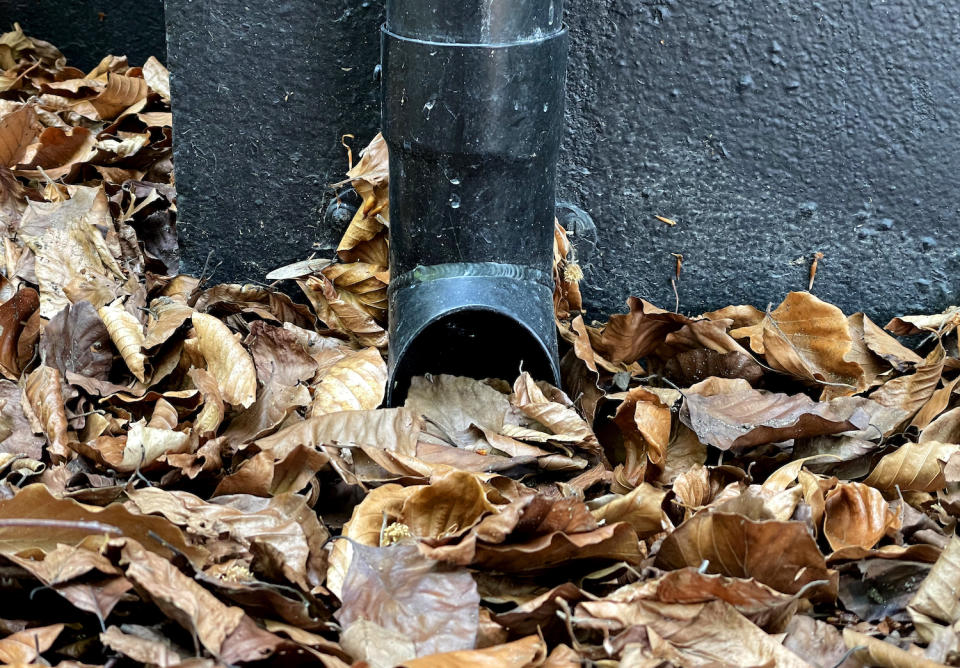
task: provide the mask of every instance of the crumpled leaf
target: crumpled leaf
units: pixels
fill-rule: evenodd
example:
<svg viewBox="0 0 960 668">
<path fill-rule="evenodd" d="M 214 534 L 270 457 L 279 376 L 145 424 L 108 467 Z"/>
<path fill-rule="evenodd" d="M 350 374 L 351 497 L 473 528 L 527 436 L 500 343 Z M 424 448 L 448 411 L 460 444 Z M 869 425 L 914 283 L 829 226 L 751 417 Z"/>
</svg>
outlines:
<svg viewBox="0 0 960 668">
<path fill-rule="evenodd" d="M 14 633 L 0 640 L 0 660 L 3 664 L 14 665 L 30 664 L 39 659 L 40 655 L 49 649 L 63 630 L 65 624 L 55 624 L 47 626 L 31 628 Z"/>
<path fill-rule="evenodd" d="M 864 647 L 853 653 L 853 657 L 867 664 L 881 668 L 942 668 L 943 664 L 925 658 L 921 655 L 907 652 L 892 644 L 856 631 L 850 628 L 844 628 L 843 633 L 844 641 L 850 649 Z"/>
<path fill-rule="evenodd" d="M 16 519 L 25 521 L 23 525 L 0 526 L 0 554 L 22 555 L 39 551 L 44 553 L 53 552 L 58 544 L 76 544 L 90 537 L 102 542 L 112 537 L 123 536 L 140 542 L 146 549 L 166 557 L 172 555 L 171 548 L 197 560 L 202 552 L 187 544 L 179 530 L 164 519 L 139 515 L 129 511 L 118 503 L 102 508 L 85 505 L 70 499 L 56 499 L 43 484 L 34 484 L 22 488 L 12 498 L 0 500 L 0 519 Z M 151 533 L 159 537 L 160 541 L 151 537 Z"/>
<path fill-rule="evenodd" d="M 208 651 L 226 661 L 228 656 L 234 660 L 255 660 L 264 658 L 273 652 L 270 646 L 231 648 L 231 637 L 242 630 L 243 622 L 248 619 L 241 608 L 226 605 L 194 581 L 183 574 L 164 558 L 145 550 L 136 542 L 128 542 L 123 546 L 121 563 L 125 574 L 163 613 L 191 632 Z M 268 638 L 276 638 L 271 634 L 261 631 L 262 635 Z"/>
<path fill-rule="evenodd" d="M 577 616 L 589 615 L 601 620 L 610 620 L 617 623 L 623 628 L 640 625 L 651 629 L 676 649 L 692 665 L 709 662 L 727 665 L 755 666 L 768 665 L 808 668 L 808 664 L 787 649 L 779 642 L 759 629 L 725 601 L 718 600 L 697 604 L 674 604 L 640 600 L 629 606 L 623 606 L 602 600 L 579 603 Z"/>
<path fill-rule="evenodd" d="M 645 477 L 647 461 L 658 469 L 664 468 L 671 434 L 672 416 L 670 407 L 662 402 L 657 395 L 641 387 L 631 389 L 618 408 L 613 421 L 618 427 L 623 437 L 624 459 L 622 463 L 618 463 L 614 473 L 615 481 L 625 489 L 631 489 L 637 486 Z"/>
<path fill-rule="evenodd" d="M 109 344 L 110 336 L 95 308 L 88 301 L 81 301 L 66 307 L 51 319 L 44 329 L 41 336 L 40 347 L 42 358 L 45 364 L 57 368 L 64 377 L 73 374 L 98 380 L 107 380 L 114 356 Z"/>
<path fill-rule="evenodd" d="M 359 351 L 340 360 L 331 367 L 316 385 L 310 411 L 310 418 L 345 410 L 367 410 L 377 408 L 382 401 L 387 379 L 387 366 L 377 348 L 371 347 Z"/>
<path fill-rule="evenodd" d="M 124 279 L 123 273 L 108 247 L 99 229 L 109 229 L 113 226 L 103 188 L 73 186 L 70 200 L 51 202 L 30 202 L 21 220 L 19 234 L 36 256 L 35 267 L 40 296 L 40 315 L 51 318 L 71 301 L 68 292 L 85 295 L 79 299 L 86 299 L 98 307 L 113 301 L 118 290 L 115 281 Z"/>
<path fill-rule="evenodd" d="M 137 318 L 124 309 L 122 304 L 118 301 L 102 307 L 98 311 L 100 317 L 120 355 L 133 375 L 141 382 L 146 382 L 146 357 L 142 352 L 145 340 L 142 326 Z"/>
<path fill-rule="evenodd" d="M 946 634 L 951 640 L 955 649 L 958 641 L 953 627 L 960 618 L 960 542 L 960 538 L 953 536 L 923 582 L 908 606 L 908 611 L 920 637 L 929 643 Z"/>
<path fill-rule="evenodd" d="M 0 372 L 9 379 L 14 380 L 18 379 L 22 368 L 18 345 L 21 335 L 28 320 L 39 307 L 39 294 L 31 288 L 21 288 L 12 298 L 0 305 Z"/>
<path fill-rule="evenodd" d="M 744 387 L 728 393 L 704 395 L 693 391 L 684 392 L 684 402 L 680 416 L 682 421 L 695 432 L 700 440 L 723 450 L 746 447 L 861 429 L 865 428 L 869 422 L 867 414 L 854 403 L 845 403 L 838 399 L 833 402 L 815 402 L 805 395 L 787 395 L 749 388 L 743 380 Z"/>
<path fill-rule="evenodd" d="M 861 483 L 841 483 L 828 492 L 825 498 L 825 509 L 823 533 L 833 549 L 838 550 L 850 547 L 872 548 L 884 535 L 893 533 L 900 525 L 900 521 L 889 507 L 888 503 L 877 489 Z"/>
<path fill-rule="evenodd" d="M 62 391 L 62 379 L 58 370 L 47 366 L 40 366 L 27 376 L 23 389 L 23 394 L 26 400 L 22 405 L 30 408 L 31 412 L 39 427 L 36 431 L 41 431 L 48 438 L 50 454 L 62 459 L 69 455 L 67 418 Z"/>
<path fill-rule="evenodd" d="M 413 642 L 418 656 L 473 648 L 477 632 L 479 596 L 475 581 L 465 570 L 451 571 L 437 571 L 435 562 L 422 556 L 415 545 L 399 544 L 386 547 L 371 547 L 357 543 L 352 545 L 353 555 L 341 589 L 342 606 L 336 614 L 338 621 L 346 628 L 362 618 L 386 629 L 401 633 Z"/>
<path fill-rule="evenodd" d="M 256 401 L 257 385 L 257 375 L 253 360 L 250 355 L 233 336 L 228 327 L 215 317 L 200 313 L 193 313 L 192 319 L 197 335 L 199 349 L 207 364 L 207 370 L 216 378 L 223 399 L 228 403 L 248 408 Z"/>
<path fill-rule="evenodd" d="M 460 668 L 492 668 L 502 666 L 509 666 L 517 668 L 533 668 L 541 665 L 547 650 L 544 642 L 538 635 L 531 635 L 513 642 L 482 649 L 457 651 L 421 657 L 403 663 L 403 668 L 443 668 L 447 666 L 456 666 Z"/>
<path fill-rule="evenodd" d="M 667 335 L 690 322 L 689 318 L 660 309 L 641 299 L 630 297 L 627 302 L 631 312 L 611 316 L 607 324 L 597 336 L 591 331 L 590 337 L 593 348 L 607 359 L 615 363 L 631 363 L 650 354 L 662 343 Z"/>
<path fill-rule="evenodd" d="M 719 512 L 701 512 L 687 520 L 665 538 L 655 561 L 657 567 L 668 569 L 691 567 L 699 568 L 703 562 L 707 561 L 706 572 L 747 579 L 752 578 L 777 590 L 789 594 L 795 594 L 811 583 L 818 581 L 825 581 L 808 592 L 806 596 L 819 600 L 832 600 L 836 595 L 838 578 L 836 572 L 827 568 L 822 554 L 803 523 L 794 521 L 754 520 L 737 513 Z"/>
<path fill-rule="evenodd" d="M 851 394 L 861 388 L 863 369 L 859 364 L 846 360 L 853 346 L 847 319 L 838 308 L 819 299 L 807 292 L 791 292 L 779 306 L 765 317 L 762 323 L 763 353 L 768 365 L 811 382 L 827 384 L 842 394 Z"/>
<path fill-rule="evenodd" d="M 165 642 L 160 639 L 145 637 L 131 633 L 124 633 L 118 626 L 110 626 L 100 636 L 100 640 L 104 645 L 129 658 L 144 664 L 150 664 L 168 668 L 182 663 L 186 657 L 180 654 L 169 641 Z"/>
<path fill-rule="evenodd" d="M 907 412 L 907 418 L 912 417 L 930 398 L 937 389 L 945 365 L 946 354 L 942 346 L 938 344 L 927 356 L 921 365 L 917 366 L 915 372 L 911 374 L 892 379 L 870 394 L 871 399 L 885 406 L 899 408 Z"/>
</svg>

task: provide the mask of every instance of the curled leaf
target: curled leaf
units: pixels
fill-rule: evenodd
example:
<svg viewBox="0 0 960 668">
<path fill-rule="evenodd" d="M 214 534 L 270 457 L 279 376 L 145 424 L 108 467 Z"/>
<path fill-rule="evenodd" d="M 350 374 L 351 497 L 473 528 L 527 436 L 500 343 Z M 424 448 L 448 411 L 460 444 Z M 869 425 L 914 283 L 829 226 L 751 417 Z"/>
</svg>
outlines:
<svg viewBox="0 0 960 668">
<path fill-rule="evenodd" d="M 130 371 L 140 382 L 146 382 L 146 357 L 142 352 L 145 340 L 142 327 L 138 319 L 125 310 L 121 303 L 117 301 L 109 305 L 101 307 L 98 312 L 113 342 Z"/>
<path fill-rule="evenodd" d="M 217 318 L 206 314 L 194 313 L 192 319 L 197 335 L 199 349 L 207 364 L 207 369 L 217 381 L 224 401 L 247 408 L 256 401 L 257 383 L 256 371 L 252 357 L 235 338 L 227 326 Z"/>
</svg>

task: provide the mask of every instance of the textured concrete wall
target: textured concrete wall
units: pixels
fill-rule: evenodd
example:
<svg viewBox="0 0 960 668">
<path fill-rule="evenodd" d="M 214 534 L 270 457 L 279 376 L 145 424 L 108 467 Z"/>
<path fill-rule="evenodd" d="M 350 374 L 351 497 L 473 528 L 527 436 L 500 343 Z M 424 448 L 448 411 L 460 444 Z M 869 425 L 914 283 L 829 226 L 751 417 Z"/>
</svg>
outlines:
<svg viewBox="0 0 960 668">
<path fill-rule="evenodd" d="M 742 300 L 762 306 L 806 285 L 811 254 L 824 252 L 813 292 L 850 310 L 861 308 L 880 319 L 894 312 L 939 308 L 955 302 L 960 272 L 957 176 L 960 164 L 960 5 L 923 0 L 789 2 L 770 0 L 717 0 L 709 2 L 630 0 L 572 0 L 566 18 L 574 37 L 568 76 L 568 127 L 563 165 L 563 193 L 591 213 L 600 230 L 600 243 L 587 271 L 586 299 L 603 310 L 618 308 L 623 291 L 646 296 L 662 306 L 673 305 L 674 251 L 685 257 L 679 288 L 681 309 L 690 313 Z M 675 228 L 655 220 L 655 214 L 676 220 Z"/>
<path fill-rule="evenodd" d="M 663 306 L 673 306 L 674 252 L 686 258 L 678 287 L 681 310 L 692 313 L 734 302 L 777 303 L 787 290 L 805 288 L 812 253 L 824 253 L 813 292 L 851 311 L 861 307 L 880 320 L 895 312 L 938 309 L 957 301 L 960 190 L 955 186 L 960 160 L 960 5 L 923 0 L 788 2 L 784 0 L 567 0 L 566 19 L 573 37 L 567 91 L 567 127 L 561 165 L 561 198 L 589 212 L 599 228 L 599 243 L 580 246 L 586 273 L 585 295 L 592 315 L 620 310 L 627 292 L 644 296 Z M 171 69 L 174 75 L 178 178 L 191 269 L 203 264 L 209 246 L 223 262 L 215 278 L 261 278 L 264 271 L 334 241 L 338 232 L 321 218 L 328 197 L 322 186 L 339 178 L 345 163 L 339 135 L 354 132 L 357 147 L 374 135 L 378 122 L 376 67 L 382 3 L 357 0 L 283 0 L 271 4 L 206 0 L 168 0 Z M 678 222 L 671 227 L 653 218 L 657 214 Z M 246 241 L 233 246 L 240 230 Z"/>
<path fill-rule="evenodd" d="M 151 54 L 165 62 L 166 52 L 164 33 L 163 0 L 0 0 L 0 31 L 8 31 L 14 22 L 18 22 L 28 35 L 51 42 L 63 52 L 70 64 L 84 70 L 92 69 L 106 54 L 127 55 L 131 64 L 140 66 Z"/>
</svg>

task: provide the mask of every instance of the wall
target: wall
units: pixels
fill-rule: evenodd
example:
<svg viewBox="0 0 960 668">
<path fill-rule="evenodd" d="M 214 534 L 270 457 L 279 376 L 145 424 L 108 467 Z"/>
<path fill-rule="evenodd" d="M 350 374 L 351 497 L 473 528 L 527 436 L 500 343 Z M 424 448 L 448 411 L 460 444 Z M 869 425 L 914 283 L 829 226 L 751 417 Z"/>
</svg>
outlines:
<svg viewBox="0 0 960 668">
<path fill-rule="evenodd" d="M 954 176 L 960 172 L 960 6 L 924 0 L 786 2 L 774 0 L 567 0 L 566 19 L 573 37 L 567 88 L 567 127 L 561 164 L 561 198 L 591 215 L 600 237 L 577 242 L 586 272 L 584 291 L 591 315 L 620 310 L 628 292 L 668 308 L 674 305 L 675 252 L 685 257 L 677 286 L 681 310 L 691 314 L 730 303 L 777 304 L 787 291 L 805 288 L 812 254 L 823 252 L 813 292 L 851 312 L 861 308 L 880 321 L 894 313 L 940 309 L 956 301 L 960 195 Z M 376 67 L 381 4 L 354 0 L 284 0 L 264 6 L 216 0 L 168 0 L 171 68 L 173 72 L 182 212 L 189 239 L 196 239 L 192 269 L 206 261 L 206 248 L 213 247 L 223 263 L 215 278 L 261 278 L 264 271 L 335 242 L 338 231 L 322 218 L 330 194 L 323 189 L 345 169 L 341 134 L 356 133 L 355 147 L 369 140 L 378 126 Z M 226 250 L 241 230 L 248 238 L 238 251 Z M 153 38 L 117 43 L 134 51 Z M 153 20 L 141 23 L 143 35 L 153 35 Z M 676 221 L 675 227 L 656 220 L 655 214 Z"/>
<path fill-rule="evenodd" d="M 19 22 L 26 34 L 53 43 L 67 58 L 69 64 L 87 71 L 94 68 L 106 54 L 127 55 L 131 64 L 139 66 L 151 55 L 166 61 L 164 30 L 163 0 L 0 0 L 0 32 L 10 30 L 14 22 Z"/>
</svg>

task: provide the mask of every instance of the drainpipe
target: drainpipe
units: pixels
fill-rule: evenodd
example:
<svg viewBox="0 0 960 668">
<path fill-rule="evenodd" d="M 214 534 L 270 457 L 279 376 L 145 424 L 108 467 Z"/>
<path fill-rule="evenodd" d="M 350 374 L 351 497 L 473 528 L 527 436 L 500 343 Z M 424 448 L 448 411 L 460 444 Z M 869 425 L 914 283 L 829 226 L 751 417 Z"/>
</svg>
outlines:
<svg viewBox="0 0 960 668">
<path fill-rule="evenodd" d="M 561 23 L 562 0 L 386 0 L 386 23 L 382 29 L 383 103 L 382 133 L 389 147 L 391 284 L 389 288 L 390 354 L 389 405 L 403 404 L 412 376 L 443 373 L 478 377 L 514 378 L 522 368 L 537 378 L 557 383 L 559 376 L 552 298 L 552 266 L 556 166 L 562 130 L 567 34 Z"/>
</svg>

